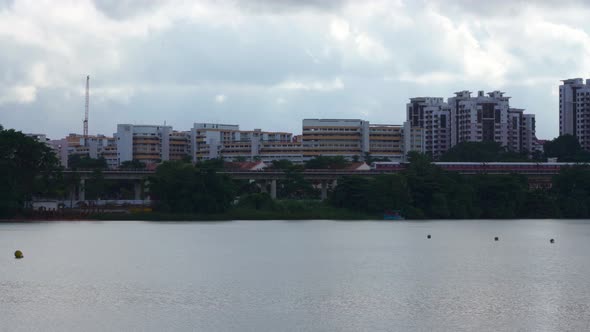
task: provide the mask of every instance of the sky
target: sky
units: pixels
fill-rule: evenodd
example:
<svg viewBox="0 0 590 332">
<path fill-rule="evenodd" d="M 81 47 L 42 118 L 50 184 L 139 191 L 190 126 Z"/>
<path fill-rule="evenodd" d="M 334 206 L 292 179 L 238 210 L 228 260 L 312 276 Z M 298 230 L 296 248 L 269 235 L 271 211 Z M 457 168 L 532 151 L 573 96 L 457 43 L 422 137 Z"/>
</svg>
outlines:
<svg viewBox="0 0 590 332">
<path fill-rule="evenodd" d="M 172 125 L 175 130 L 189 130 L 194 122 L 238 124 L 245 130 L 289 131 L 299 135 L 303 118 L 358 118 L 381 124 L 401 124 L 405 119 L 405 106 L 410 97 L 427 96 L 449 98 L 457 91 L 500 90 L 511 96 L 511 106 L 537 114 L 537 138 L 548 139 L 558 136 L 558 87 L 561 79 L 590 76 L 590 6 L 581 1 L 448 0 L 250 0 L 246 1 L 88 0 L 57 1 L 33 0 L 0 0 L 0 125 L 25 132 L 44 133 L 54 139 L 83 131 L 85 75 L 90 75 L 90 134 L 112 135 L 118 123 Z"/>
</svg>

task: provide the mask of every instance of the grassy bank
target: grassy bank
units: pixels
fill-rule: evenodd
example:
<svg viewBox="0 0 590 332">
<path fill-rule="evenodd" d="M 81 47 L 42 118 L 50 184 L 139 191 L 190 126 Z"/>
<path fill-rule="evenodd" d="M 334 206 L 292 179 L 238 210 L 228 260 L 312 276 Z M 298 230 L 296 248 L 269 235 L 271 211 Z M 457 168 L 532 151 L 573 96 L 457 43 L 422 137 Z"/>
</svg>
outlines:
<svg viewBox="0 0 590 332">
<path fill-rule="evenodd" d="M 240 206 L 234 207 L 223 213 L 213 214 L 190 214 L 155 212 L 143 212 L 123 214 L 121 213 L 101 213 L 90 215 L 88 219 L 101 220 L 136 220 L 159 221 L 212 221 L 235 220 L 303 220 L 324 219 L 347 220 L 369 220 L 382 219 L 382 216 L 380 216 L 357 212 L 346 209 L 332 207 L 326 204 L 316 201 L 275 201 L 272 205 L 255 207 L 249 206 Z"/>
</svg>

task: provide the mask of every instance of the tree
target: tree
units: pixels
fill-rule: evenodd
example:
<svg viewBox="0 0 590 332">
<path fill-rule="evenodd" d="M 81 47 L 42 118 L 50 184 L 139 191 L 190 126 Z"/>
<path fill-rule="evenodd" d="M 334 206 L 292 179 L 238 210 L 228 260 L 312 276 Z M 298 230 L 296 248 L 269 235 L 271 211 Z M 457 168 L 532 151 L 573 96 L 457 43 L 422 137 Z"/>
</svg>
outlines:
<svg viewBox="0 0 590 332">
<path fill-rule="evenodd" d="M 45 144 L 12 129 L 6 130 L 0 127 L 0 216 L 12 216 L 24 207 L 24 202 L 30 200 L 35 195 L 41 196 L 50 195 L 55 195 L 57 187 L 56 182 L 58 171 L 58 160 L 51 148 Z"/>
<path fill-rule="evenodd" d="M 587 166 L 575 166 L 561 169 L 559 174 L 553 178 L 553 189 L 557 197 L 557 201 L 559 205 L 562 215 L 569 218 L 584 218 L 588 217 L 590 212 L 588 206 L 590 203 L 590 168 Z"/>
<path fill-rule="evenodd" d="M 96 200 L 100 198 L 105 194 L 107 185 L 106 184 L 103 173 L 100 169 L 93 170 L 90 178 L 85 181 L 85 191 L 86 199 L 92 199 Z"/>
<path fill-rule="evenodd" d="M 576 137 L 569 135 L 562 135 L 544 144 L 544 150 L 546 158 L 557 158 L 559 162 L 577 162 L 590 161 L 590 154 L 582 149 Z"/>
<path fill-rule="evenodd" d="M 319 156 L 310 160 L 305 163 L 305 169 L 342 169 L 348 166 L 350 162 L 346 160 L 346 158 L 342 156 Z"/>
<path fill-rule="evenodd" d="M 516 218 L 520 216 L 519 213 L 523 210 L 523 206 L 526 200 L 526 196 L 528 191 L 528 184 L 526 178 L 520 175 L 479 175 L 471 179 L 476 191 L 476 205 L 481 211 L 480 218 Z"/>
<path fill-rule="evenodd" d="M 270 168 L 280 170 L 285 170 L 290 169 L 295 167 L 295 166 L 292 161 L 291 161 L 287 159 L 283 159 L 279 160 L 272 160 L 271 163 Z"/>
<path fill-rule="evenodd" d="M 156 208 L 161 211 L 176 213 L 217 213 L 226 211 L 230 206 L 235 196 L 235 189 L 233 183 L 229 177 L 217 174 L 215 170 L 211 168 L 202 168 L 177 161 L 167 161 L 158 166 L 155 173 L 150 179 L 150 191 L 157 202 Z"/>
<path fill-rule="evenodd" d="M 142 162 L 136 159 L 134 159 L 130 161 L 123 161 L 119 167 L 121 169 L 145 169 L 146 165 Z"/>
<path fill-rule="evenodd" d="M 526 161 L 528 160 L 527 153 L 520 153 L 506 150 L 500 143 L 488 141 L 483 142 L 462 142 L 454 146 L 442 155 L 438 160 L 445 162 L 511 162 Z"/>
<path fill-rule="evenodd" d="M 219 170 L 223 169 L 224 161 L 223 159 L 219 158 L 214 158 L 216 159 L 211 159 L 205 160 L 198 162 L 195 166 L 201 169 L 204 169 Z"/>
<path fill-rule="evenodd" d="M 87 156 L 74 154 L 68 157 L 68 167 L 73 170 L 80 169 L 107 169 L 107 163 L 104 157 L 92 158 Z"/>
<path fill-rule="evenodd" d="M 387 162 L 391 161 L 390 159 L 383 157 L 382 158 L 378 157 L 373 157 L 370 152 L 365 152 L 364 156 L 363 157 L 364 162 L 365 162 L 370 165 L 371 163 L 376 162 Z"/>
</svg>

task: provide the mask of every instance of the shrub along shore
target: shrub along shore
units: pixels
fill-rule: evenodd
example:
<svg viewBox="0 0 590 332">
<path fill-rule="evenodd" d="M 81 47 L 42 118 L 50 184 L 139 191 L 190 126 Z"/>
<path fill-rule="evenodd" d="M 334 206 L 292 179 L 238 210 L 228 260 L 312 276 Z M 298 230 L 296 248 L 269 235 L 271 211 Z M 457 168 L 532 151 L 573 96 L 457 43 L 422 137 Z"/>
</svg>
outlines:
<svg viewBox="0 0 590 332">
<path fill-rule="evenodd" d="M 324 203 L 319 201 L 320 194 L 317 185 L 306 180 L 303 175 L 303 169 L 336 169 L 345 167 L 350 163 L 342 156 L 329 157 L 321 156 L 308 161 L 305 165 L 295 165 L 286 160 L 273 161 L 270 167 L 284 172 L 286 177 L 277 183 L 277 195 L 283 200 L 272 200 L 257 183 L 244 180 L 234 180 L 217 172 L 224 164 L 224 160 L 210 160 L 193 165 L 190 160 L 162 162 L 149 179 L 150 196 L 154 199 L 153 212 L 122 214 L 94 213 L 90 211 L 63 211 L 62 215 L 45 215 L 40 218 L 24 206 L 35 198 L 64 199 L 81 184 L 75 172 L 64 175 L 54 152 L 45 144 L 12 129 L 5 130 L 0 125 L 0 220 L 83 220 L 128 219 L 160 220 L 313 219 L 346 219 L 351 220 L 382 219 L 385 211 L 397 211 L 407 219 L 506 219 L 529 218 L 590 218 L 590 168 L 584 164 L 565 168 L 553 178 L 551 189 L 530 189 L 526 177 L 519 175 L 483 175 L 467 176 L 445 171 L 433 164 L 427 156 L 414 152 L 408 154 L 409 165 L 401 173 L 372 176 L 360 175 L 340 178 Z M 91 178 L 85 181 L 86 199 L 92 199 L 115 197 L 120 199 L 133 194 L 133 182 L 107 182 L 101 172 L 107 167 L 104 160 L 72 156 L 69 169 L 94 167 Z M 442 156 L 440 160 L 455 161 L 527 161 L 530 156 L 506 151 L 497 143 L 490 142 L 478 143 L 460 143 Z M 554 157 L 561 161 L 590 162 L 590 153 L 582 150 L 574 137 L 562 136 L 545 144 L 545 157 Z M 139 168 L 143 163 L 131 161 L 122 167 Z M 367 155 L 362 158 L 369 162 L 374 159 Z"/>
</svg>

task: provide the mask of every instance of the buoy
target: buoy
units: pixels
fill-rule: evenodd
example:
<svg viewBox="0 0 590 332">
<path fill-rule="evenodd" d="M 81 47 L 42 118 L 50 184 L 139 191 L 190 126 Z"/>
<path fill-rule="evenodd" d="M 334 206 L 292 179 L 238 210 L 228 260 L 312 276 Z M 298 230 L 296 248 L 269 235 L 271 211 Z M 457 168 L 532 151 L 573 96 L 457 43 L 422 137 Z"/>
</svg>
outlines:
<svg viewBox="0 0 590 332">
<path fill-rule="evenodd" d="M 550 243 L 552 243 L 552 244 L 556 241 L 553 239 L 554 238 L 550 239 Z"/>
<path fill-rule="evenodd" d="M 498 241 L 499 239 L 500 238 L 496 237 L 495 236 L 494 241 Z"/>
<path fill-rule="evenodd" d="M 16 250 L 14 254 L 16 259 L 20 259 L 24 257 L 22 252 L 20 250 Z"/>
<path fill-rule="evenodd" d="M 426 236 L 428 237 L 426 238 L 431 239 L 431 235 L 430 234 Z"/>
</svg>

